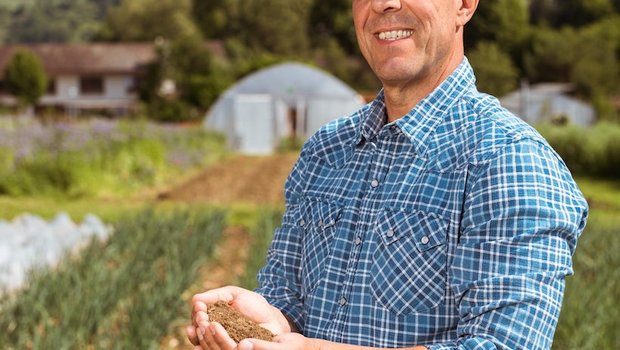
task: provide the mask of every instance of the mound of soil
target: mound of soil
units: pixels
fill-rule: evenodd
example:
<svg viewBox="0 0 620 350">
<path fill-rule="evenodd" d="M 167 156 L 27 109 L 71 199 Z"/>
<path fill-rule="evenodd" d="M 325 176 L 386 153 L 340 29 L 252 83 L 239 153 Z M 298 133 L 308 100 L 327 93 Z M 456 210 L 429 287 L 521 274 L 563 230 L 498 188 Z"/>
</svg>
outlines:
<svg viewBox="0 0 620 350">
<path fill-rule="evenodd" d="M 260 339 L 268 341 L 272 341 L 274 335 L 268 330 L 262 327 L 239 312 L 231 307 L 226 302 L 218 301 L 218 302 L 207 307 L 207 312 L 210 321 L 218 322 L 225 328 L 232 339 L 238 343 L 243 339 L 250 338 Z"/>
<path fill-rule="evenodd" d="M 235 202 L 242 202 L 256 204 L 284 204 L 284 183 L 293 166 L 298 154 L 291 153 L 266 156 L 249 156 L 239 155 L 228 158 L 206 169 L 201 174 L 178 186 L 158 195 L 159 200 L 167 200 L 189 202 L 204 202 L 222 204 L 229 204 Z"/>
</svg>

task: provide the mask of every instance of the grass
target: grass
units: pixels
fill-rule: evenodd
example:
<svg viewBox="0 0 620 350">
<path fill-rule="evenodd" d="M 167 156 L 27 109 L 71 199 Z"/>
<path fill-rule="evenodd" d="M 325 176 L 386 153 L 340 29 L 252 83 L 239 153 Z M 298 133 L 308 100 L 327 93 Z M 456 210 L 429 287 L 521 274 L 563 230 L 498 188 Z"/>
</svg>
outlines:
<svg viewBox="0 0 620 350">
<path fill-rule="evenodd" d="M 80 222 L 86 214 L 91 213 L 95 214 L 103 220 L 108 222 L 116 220 L 128 212 L 135 212 L 141 210 L 147 202 L 141 201 L 135 201 L 105 200 L 94 198 L 84 198 L 73 200 L 59 198 L 45 197 L 16 197 L 0 196 L 0 219 L 10 220 L 23 213 L 27 212 L 49 219 L 53 218 L 60 211 L 66 211 L 72 219 Z"/>
<path fill-rule="evenodd" d="M 263 209 L 258 212 L 258 221 L 251 227 L 250 249 L 250 253 L 246 261 L 244 273 L 239 280 L 239 285 L 248 289 L 253 289 L 258 287 L 257 274 L 260 268 L 265 265 L 266 261 L 267 251 L 271 242 L 275 228 L 279 226 L 282 214 L 282 210 L 274 209 L 267 210 Z"/>
<path fill-rule="evenodd" d="M 577 249 L 573 259 L 575 275 L 567 278 L 565 296 L 559 323 L 554 340 L 554 349 L 568 350 L 575 349 L 620 349 L 620 338 L 616 335 L 620 327 L 620 309 L 617 304 L 620 298 L 620 237 L 617 232 L 620 227 L 620 182 L 611 180 L 596 180 L 578 177 L 577 181 L 590 203 L 590 215 L 588 224 L 578 243 Z"/>
</svg>

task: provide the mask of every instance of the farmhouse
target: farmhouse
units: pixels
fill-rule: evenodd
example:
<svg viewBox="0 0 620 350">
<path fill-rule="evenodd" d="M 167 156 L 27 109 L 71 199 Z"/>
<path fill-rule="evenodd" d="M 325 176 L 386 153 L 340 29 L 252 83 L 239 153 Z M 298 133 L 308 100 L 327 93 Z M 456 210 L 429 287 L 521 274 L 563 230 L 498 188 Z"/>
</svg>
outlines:
<svg viewBox="0 0 620 350">
<path fill-rule="evenodd" d="M 291 137 L 304 140 L 315 132 L 324 124 L 336 118 L 350 114 L 365 104 L 362 97 L 340 80 L 318 69 L 299 63 L 282 63 L 258 71 L 246 77 L 224 92 L 208 112 L 204 122 L 204 128 L 217 130 L 227 135 L 231 148 L 246 154 L 265 154 L 272 153 L 283 138 Z"/>
<path fill-rule="evenodd" d="M 16 102 L 13 97 L 8 94 L 2 83 L 4 72 L 4 68 L 16 51 L 25 48 L 39 57 L 48 76 L 49 84 L 47 92 L 39 101 L 39 108 L 53 108 L 62 110 L 70 113 L 85 110 L 103 110 L 115 113 L 123 113 L 137 106 L 136 82 L 141 69 L 156 57 L 154 43 L 96 43 L 94 44 L 45 44 L 13 45 L 0 47 L 0 103 L 6 105 L 12 105 Z"/>
</svg>

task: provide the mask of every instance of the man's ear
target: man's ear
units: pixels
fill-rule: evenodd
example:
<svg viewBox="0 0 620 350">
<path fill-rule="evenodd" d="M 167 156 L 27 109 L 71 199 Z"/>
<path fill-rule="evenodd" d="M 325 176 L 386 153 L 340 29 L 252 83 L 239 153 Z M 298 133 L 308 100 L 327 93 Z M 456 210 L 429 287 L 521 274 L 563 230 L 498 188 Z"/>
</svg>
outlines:
<svg viewBox="0 0 620 350">
<path fill-rule="evenodd" d="M 456 0 L 460 6 L 458 10 L 457 17 L 457 26 L 464 26 L 472 17 L 478 5 L 479 0 Z"/>
</svg>

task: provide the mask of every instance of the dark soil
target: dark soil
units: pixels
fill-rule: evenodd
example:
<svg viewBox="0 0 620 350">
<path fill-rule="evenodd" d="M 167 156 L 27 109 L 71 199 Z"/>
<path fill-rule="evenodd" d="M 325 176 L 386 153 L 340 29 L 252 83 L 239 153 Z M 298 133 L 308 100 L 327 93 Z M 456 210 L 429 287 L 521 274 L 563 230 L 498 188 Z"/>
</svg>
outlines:
<svg viewBox="0 0 620 350">
<path fill-rule="evenodd" d="M 239 312 L 231 307 L 226 302 L 218 301 L 217 303 L 208 306 L 207 311 L 210 321 L 218 322 L 225 328 L 233 340 L 238 343 L 243 339 L 250 338 L 260 339 L 268 341 L 272 341 L 274 335 L 268 330 L 262 327 Z"/>
</svg>

